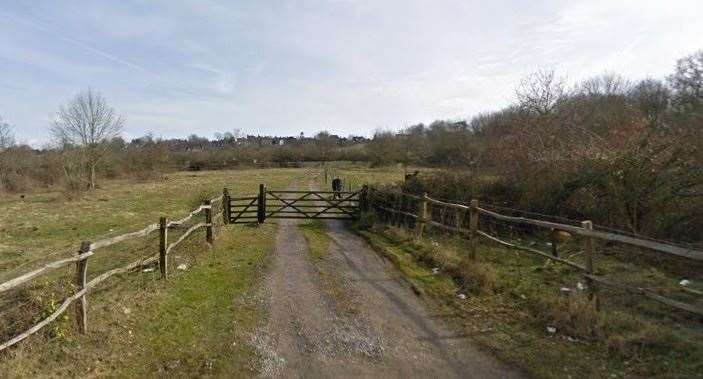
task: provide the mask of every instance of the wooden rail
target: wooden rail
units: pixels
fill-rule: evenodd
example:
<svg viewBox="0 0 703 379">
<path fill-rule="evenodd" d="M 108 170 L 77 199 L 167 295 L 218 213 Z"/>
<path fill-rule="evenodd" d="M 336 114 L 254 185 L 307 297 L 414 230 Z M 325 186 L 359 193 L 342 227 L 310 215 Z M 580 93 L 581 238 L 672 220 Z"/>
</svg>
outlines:
<svg viewBox="0 0 703 379">
<path fill-rule="evenodd" d="M 470 257 L 475 260 L 477 236 L 509 248 L 530 253 L 575 269 L 582 273 L 588 282 L 589 296 L 593 298 L 597 292 L 596 283 L 610 287 L 641 295 L 665 305 L 703 317 L 703 310 L 696 306 L 662 296 L 644 288 L 638 288 L 617 284 L 595 275 L 593 256 L 594 251 L 592 239 L 623 243 L 675 256 L 703 262 L 703 252 L 682 247 L 619 234 L 593 230 L 591 221 L 584 221 L 581 226 L 577 226 L 522 217 L 508 216 L 480 207 L 477 200 L 472 200 L 471 205 L 457 204 L 433 199 L 424 194 L 420 196 L 392 191 L 383 191 L 371 188 L 369 192 L 380 197 L 380 201 L 374 201 L 372 195 L 369 208 L 399 216 L 408 217 L 415 220 L 416 235 L 420 238 L 425 225 L 468 236 L 470 240 Z M 584 238 L 585 266 L 557 256 L 554 249 L 552 254 L 503 240 L 478 229 L 478 214 L 506 222 L 531 225 L 552 230 L 565 231 Z M 444 215 L 441 222 L 434 220 L 428 215 L 427 204 L 455 210 L 455 225 L 444 224 Z M 411 213 L 403 209 L 407 199 L 417 202 L 417 213 Z M 462 227 L 463 217 L 467 212 L 469 216 L 469 230 Z M 392 223 L 398 224 L 398 217 L 385 218 Z"/>
<path fill-rule="evenodd" d="M 35 270 L 29 272 L 0 284 L 0 292 L 3 292 L 18 286 L 36 277 L 57 269 L 64 267 L 68 264 L 83 260 L 94 254 L 91 250 L 90 252 L 68 258 L 63 259 L 49 263 Z"/>
<path fill-rule="evenodd" d="M 483 208 L 478 208 L 479 212 L 485 215 L 501 220 L 516 223 L 527 224 L 540 227 L 567 231 L 574 234 L 586 237 L 597 238 L 603 240 L 623 243 L 652 250 L 666 253 L 698 261 L 703 261 L 703 252 L 681 247 L 619 234 L 591 230 L 576 226 L 533 219 L 521 217 L 503 215 Z"/>
<path fill-rule="evenodd" d="M 209 244 L 213 242 L 212 228 L 217 224 L 216 219 L 221 218 L 225 224 L 224 216 L 229 210 L 224 210 L 215 215 L 212 214 L 212 204 L 228 202 L 229 196 L 226 188 L 222 195 L 207 201 L 198 208 L 189 213 L 186 217 L 175 221 L 167 222 L 166 218 L 162 217 L 159 223 L 149 225 L 140 230 L 92 242 L 83 242 L 77 255 L 51 262 L 41 267 L 4 282 L 0 284 L 0 293 L 13 289 L 38 277 L 71 264 L 76 264 L 76 292 L 65 298 L 52 313 L 26 330 L 0 345 L 0 351 L 10 347 L 39 331 L 63 314 L 72 303 L 76 302 L 76 315 L 79 331 L 84 334 L 88 328 L 86 301 L 87 294 L 100 283 L 115 275 L 127 273 L 139 267 L 159 262 L 162 278 L 167 278 L 167 258 L 169 253 L 199 228 L 207 228 L 206 239 Z M 124 241 L 149 235 L 156 230 L 160 230 L 160 246 L 158 254 L 136 260 L 124 266 L 107 271 L 88 281 L 86 276 L 88 259 L 94 255 L 96 250 L 108 247 Z M 186 223 L 200 213 L 205 213 L 205 220 L 188 228 L 174 243 L 168 244 L 168 229 L 177 227 Z"/>
</svg>

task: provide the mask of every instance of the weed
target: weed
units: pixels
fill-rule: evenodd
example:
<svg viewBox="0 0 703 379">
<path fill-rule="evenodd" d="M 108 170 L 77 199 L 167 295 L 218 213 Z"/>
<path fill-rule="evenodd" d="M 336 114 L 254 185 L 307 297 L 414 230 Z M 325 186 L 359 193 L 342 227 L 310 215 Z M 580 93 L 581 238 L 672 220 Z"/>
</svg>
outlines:
<svg viewBox="0 0 703 379">
<path fill-rule="evenodd" d="M 521 365 L 538 377 L 558 377 L 553 370 L 555 360 L 566 370 L 588 377 L 620 372 L 625 376 L 698 377 L 703 364 L 698 357 L 703 353 L 701 330 L 696 326 L 665 318 L 666 313 L 653 311 L 658 305 L 649 302 L 634 309 L 632 296 L 616 297 L 601 288 L 602 310 L 596 310 L 596 304 L 577 283 L 584 280 L 568 267 L 545 263 L 541 258 L 497 247 L 479 245 L 477 262 L 467 259 L 468 242 L 455 238 L 450 238 L 429 232 L 423 240 L 413 239 L 411 231 L 377 225 L 369 231 L 361 232 L 411 280 L 421 286 L 420 291 L 442 304 L 447 304 L 472 322 L 460 325 L 470 333 L 473 324 L 494 324 L 506 335 L 497 342 L 496 336 L 475 336 L 476 340 L 487 345 L 499 355 Z M 638 280 L 632 276 L 638 275 L 645 280 L 665 280 L 660 270 L 637 274 L 628 272 L 629 280 Z M 464 302 L 472 301 L 471 305 L 447 300 L 456 298 L 456 290 L 482 295 L 469 298 Z M 623 265 L 617 261 L 609 262 L 604 256 L 599 258 L 599 265 L 605 273 Z M 438 267 L 444 275 L 428 275 L 422 273 Z M 449 277 L 454 286 L 441 284 L 441 277 Z M 547 326 L 556 328 L 556 334 L 544 333 Z M 637 314 L 641 308 L 649 311 Z M 635 366 L 627 362 L 639 362 Z"/>
</svg>

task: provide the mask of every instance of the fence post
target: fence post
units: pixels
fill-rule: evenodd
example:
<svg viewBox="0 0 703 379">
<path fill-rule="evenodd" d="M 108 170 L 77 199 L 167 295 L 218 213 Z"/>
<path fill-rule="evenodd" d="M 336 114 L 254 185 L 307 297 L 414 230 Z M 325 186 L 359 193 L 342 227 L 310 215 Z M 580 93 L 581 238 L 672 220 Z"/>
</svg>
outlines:
<svg viewBox="0 0 703 379">
<path fill-rule="evenodd" d="M 166 217 L 160 217 L 159 224 L 160 233 L 159 250 L 159 266 L 162 279 L 168 279 L 168 269 L 167 248 L 168 242 L 167 238 L 168 234 L 168 223 Z"/>
<path fill-rule="evenodd" d="M 368 199 L 368 187 L 367 185 L 363 185 L 359 195 L 359 203 L 360 211 L 363 212 L 368 212 L 369 208 Z"/>
<path fill-rule="evenodd" d="M 206 242 L 212 245 L 214 241 L 213 234 L 213 226 L 212 209 L 211 200 L 205 200 L 204 205 L 208 207 L 204 209 L 205 214 L 206 232 Z"/>
<path fill-rule="evenodd" d="M 258 201 L 257 206 L 257 220 L 259 224 L 260 224 L 264 223 L 265 219 L 265 203 L 266 193 L 265 186 L 264 184 L 260 184 L 259 189 Z"/>
<path fill-rule="evenodd" d="M 550 238 L 552 254 L 554 257 L 558 257 L 558 248 L 557 243 L 558 245 L 557 236 L 557 232 L 554 228 L 550 234 Z"/>
<path fill-rule="evenodd" d="M 418 222 L 417 235 L 417 239 L 421 239 L 427 222 L 427 193 L 423 192 L 419 205 L 418 210 Z"/>
<path fill-rule="evenodd" d="M 231 209 L 231 202 L 229 192 L 227 188 L 223 188 L 223 198 L 222 202 L 223 210 L 223 223 L 226 225 L 230 223 Z"/>
<path fill-rule="evenodd" d="M 477 199 L 472 199 L 470 203 L 470 235 L 469 233 L 470 241 L 470 260 L 476 260 L 477 241 L 478 219 L 478 209 L 479 203 Z"/>
<path fill-rule="evenodd" d="M 590 237 L 584 237 L 584 243 L 583 247 L 585 255 L 585 267 L 588 275 L 594 275 L 593 255 L 594 251 L 593 246 L 593 239 Z M 589 300 L 595 300 L 596 307 L 597 311 L 600 307 L 599 301 L 597 295 L 597 290 L 595 287 L 595 283 L 590 277 L 586 277 L 586 281 L 588 286 L 589 296 Z M 592 221 L 586 220 L 581 223 L 582 228 L 589 230 L 593 230 L 593 226 Z"/>
<path fill-rule="evenodd" d="M 84 295 L 80 297 L 76 303 L 76 314 L 77 324 L 79 332 L 83 334 L 87 333 L 87 301 L 85 293 Z M 87 278 L 87 256 L 86 258 L 76 262 L 76 290 L 81 291 L 85 289 Z M 78 255 L 87 254 L 91 249 L 91 241 L 82 241 Z"/>
<path fill-rule="evenodd" d="M 165 216 L 164 217 L 159 218 L 159 271 L 161 271 L 161 279 L 168 279 L 168 258 L 166 255 L 166 249 L 168 246 L 168 221 Z"/>
</svg>

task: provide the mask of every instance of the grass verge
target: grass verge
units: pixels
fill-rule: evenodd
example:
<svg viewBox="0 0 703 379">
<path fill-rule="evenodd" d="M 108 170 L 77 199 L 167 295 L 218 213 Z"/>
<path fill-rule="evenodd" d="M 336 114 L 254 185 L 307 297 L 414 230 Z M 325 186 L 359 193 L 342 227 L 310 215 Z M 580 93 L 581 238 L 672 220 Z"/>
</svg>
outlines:
<svg viewBox="0 0 703 379">
<path fill-rule="evenodd" d="M 605 302 L 603 311 L 596 312 L 594 306 L 578 288 L 577 275 L 572 275 L 568 268 L 544 263 L 541 259 L 496 247 L 481 245 L 478 252 L 479 260 L 475 264 L 464 259 L 468 248 L 465 241 L 436 234 L 421 241 L 415 241 L 410 234 L 400 229 L 377 227 L 359 231 L 378 251 L 387 256 L 424 297 L 451 315 L 447 320 L 475 342 L 507 361 L 518 365 L 536 377 L 552 378 L 575 377 L 634 377 L 646 376 L 669 377 L 703 377 L 703 368 L 700 324 L 664 319 L 658 314 L 645 314 L 612 301 Z"/>
<path fill-rule="evenodd" d="M 358 300 L 353 297 L 346 288 L 343 282 L 345 279 L 343 274 L 339 269 L 343 266 L 338 257 L 333 257 L 329 254 L 334 242 L 327 233 L 327 229 L 324 223 L 318 220 L 313 220 L 302 224 L 299 226 L 302 231 L 307 244 L 309 257 L 313 266 L 317 271 L 321 287 L 325 294 L 327 299 L 331 300 L 330 305 L 335 307 L 337 314 L 344 315 L 354 315 L 359 313 L 361 308 Z"/>
<path fill-rule="evenodd" d="M 307 243 L 309 256 L 315 261 L 322 260 L 328 253 L 331 240 L 326 233 L 326 227 L 318 220 L 313 220 L 299 225 L 299 227 L 302 231 Z"/>
<path fill-rule="evenodd" d="M 178 261 L 186 264 L 186 270 L 176 270 L 169 280 L 159 280 L 157 272 L 135 272 L 120 276 L 104 289 L 89 295 L 89 332 L 84 337 L 73 332 L 72 312 L 60 325 L 63 334 L 39 334 L 4 355 L 0 363 L 0 371 L 6 377 L 66 377 L 89 376 L 140 377 L 167 376 L 183 377 L 208 376 L 246 377 L 255 376 L 255 353 L 249 345 L 249 333 L 256 327 L 262 311 L 253 297 L 269 252 L 273 247 L 275 225 L 262 225 L 258 227 L 227 227 L 220 232 L 212 249 L 202 246 L 200 233 L 177 251 Z"/>
</svg>

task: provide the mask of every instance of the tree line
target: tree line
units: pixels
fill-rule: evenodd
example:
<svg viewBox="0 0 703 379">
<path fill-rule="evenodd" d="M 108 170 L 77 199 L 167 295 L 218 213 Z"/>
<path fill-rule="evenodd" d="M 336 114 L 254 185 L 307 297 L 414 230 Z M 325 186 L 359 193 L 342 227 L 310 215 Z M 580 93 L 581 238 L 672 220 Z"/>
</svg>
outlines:
<svg viewBox="0 0 703 379">
<path fill-rule="evenodd" d="M 427 191 L 438 197 L 457 199 L 479 197 L 494 203 L 574 218 L 585 218 L 638 233 L 682 236 L 695 241 L 703 228 L 703 105 L 703 50 L 677 60 L 671 74 L 663 79 L 651 78 L 633 82 L 623 76 L 610 73 L 587 79 L 570 86 L 552 70 L 540 70 L 522 80 L 516 87 L 514 103 L 497 111 L 479 114 L 467 120 L 439 121 L 407 127 L 398 132 L 378 130 L 370 141 L 362 137 L 343 138 L 323 131 L 311 138 L 297 137 L 244 136 L 237 130 L 217 134 L 214 139 L 192 135 L 185 139 L 158 139 L 149 134 L 128 142 L 119 136 L 125 122 L 108 104 L 102 95 L 91 90 L 79 94 L 57 113 L 56 121 L 50 128 L 55 142 L 51 148 L 37 150 L 15 144 L 9 125 L 0 121 L 0 191 L 11 192 L 61 185 L 75 191 L 95 188 L 98 178 L 132 176 L 141 179 L 153 179 L 170 170 L 231 168 L 258 162 L 283 161 L 365 161 L 375 165 L 399 164 L 451 168 L 436 174 L 424 174 L 408 185 L 410 190 Z"/>
<path fill-rule="evenodd" d="M 78 94 L 65 105 L 60 107 L 49 129 L 52 137 L 52 143 L 41 149 L 16 144 L 9 124 L 0 120 L 0 193 L 18 193 L 40 188 L 60 188 L 70 194 L 97 188 L 99 178 L 131 177 L 143 180 L 157 179 L 167 172 L 180 170 L 222 169 L 239 167 L 265 162 L 288 162 L 346 160 L 367 160 L 360 145 L 369 142 L 367 138 L 356 136 L 341 137 L 322 130 L 313 137 L 297 136 L 277 136 L 243 135 L 237 128 L 230 132 L 215 133 L 214 139 L 192 134 L 186 138 L 162 139 L 150 133 L 127 142 L 121 135 L 126 120 L 109 106 L 105 97 L 99 92 L 89 89 Z"/>
<path fill-rule="evenodd" d="M 703 109 L 703 50 L 677 61 L 673 73 L 664 79 L 649 79 L 633 82 L 617 74 L 606 74 L 585 80 L 569 88 L 553 71 L 542 70 L 524 79 L 516 88 L 516 102 L 502 110 L 478 115 L 469 120 L 456 122 L 438 121 L 431 124 L 411 126 L 400 133 L 378 132 L 368 147 L 374 162 L 382 164 L 392 161 L 460 168 L 434 175 L 425 175 L 407 185 L 411 191 L 427 191 L 443 198 L 466 199 L 477 197 L 496 204 L 578 219 L 588 219 L 637 234 L 677 237 L 699 242 L 703 240 Z"/>
</svg>

